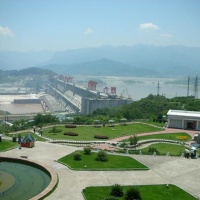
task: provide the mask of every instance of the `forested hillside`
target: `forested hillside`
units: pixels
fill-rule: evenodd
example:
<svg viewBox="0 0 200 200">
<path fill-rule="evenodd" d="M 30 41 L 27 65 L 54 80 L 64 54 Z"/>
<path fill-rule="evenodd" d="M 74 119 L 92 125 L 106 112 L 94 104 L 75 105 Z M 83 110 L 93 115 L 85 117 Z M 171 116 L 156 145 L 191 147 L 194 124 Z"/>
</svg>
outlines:
<svg viewBox="0 0 200 200">
<path fill-rule="evenodd" d="M 181 110 L 200 111 L 200 99 L 196 99 L 192 96 L 188 97 L 177 97 L 170 99 L 167 98 L 163 96 L 151 95 L 149 95 L 149 96 L 140 100 L 127 105 L 111 109 L 99 109 L 93 112 L 93 116 L 107 116 L 110 118 L 117 118 L 119 119 L 124 117 L 129 120 L 140 119 L 145 119 L 158 120 L 160 121 L 164 115 L 166 115 L 169 109 Z"/>
</svg>

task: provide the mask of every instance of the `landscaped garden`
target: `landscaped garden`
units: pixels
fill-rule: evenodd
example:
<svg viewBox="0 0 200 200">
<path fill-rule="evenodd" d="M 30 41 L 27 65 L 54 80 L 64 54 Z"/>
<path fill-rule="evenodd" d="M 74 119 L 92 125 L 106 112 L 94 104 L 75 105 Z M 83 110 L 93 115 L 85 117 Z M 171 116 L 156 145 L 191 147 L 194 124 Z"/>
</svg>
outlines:
<svg viewBox="0 0 200 200">
<path fill-rule="evenodd" d="M 118 155 L 108 154 L 107 153 L 103 151 L 99 151 L 98 153 L 94 152 L 87 153 L 84 151 L 77 151 L 75 152 L 70 154 L 59 159 L 58 162 L 59 162 L 66 165 L 70 168 L 76 170 L 138 170 L 136 169 L 146 170 L 149 168 L 131 157 Z"/>
<path fill-rule="evenodd" d="M 90 126 L 78 126 L 75 128 L 67 128 L 64 126 L 58 126 L 54 127 L 44 128 L 43 136 L 53 139 L 71 140 L 88 141 L 95 140 L 99 140 L 99 138 L 95 138 L 95 135 L 102 136 L 107 136 L 109 140 L 110 139 L 111 139 L 127 135 L 138 134 L 146 132 L 151 132 L 160 131 L 163 129 L 146 124 L 138 123 L 132 123 L 134 124 L 122 125 L 118 125 L 113 127 L 105 126 L 98 127 Z M 71 136 L 64 133 L 68 132 L 77 133 L 78 135 Z M 51 130 L 54 129 L 54 131 Z"/>
<path fill-rule="evenodd" d="M 148 200 L 178 200 L 195 200 L 196 198 L 185 191 L 174 185 L 169 184 L 171 185 L 150 185 L 130 186 L 121 186 L 121 192 L 116 192 L 114 194 L 112 188 L 115 186 L 106 186 L 88 187 L 83 190 L 83 193 L 86 199 L 87 200 L 127 200 L 131 199 Z M 118 186 L 118 191 L 119 191 L 119 187 Z M 133 195 L 138 195 L 136 196 Z"/>
</svg>

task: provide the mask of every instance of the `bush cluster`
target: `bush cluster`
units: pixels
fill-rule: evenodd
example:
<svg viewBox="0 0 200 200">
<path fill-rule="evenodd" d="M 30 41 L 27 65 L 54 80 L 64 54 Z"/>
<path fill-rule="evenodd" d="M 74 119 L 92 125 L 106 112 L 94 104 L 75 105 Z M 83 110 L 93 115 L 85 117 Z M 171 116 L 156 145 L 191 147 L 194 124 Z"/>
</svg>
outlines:
<svg viewBox="0 0 200 200">
<path fill-rule="evenodd" d="M 78 136 L 78 134 L 73 132 L 65 132 L 64 135 L 73 136 Z"/>
<path fill-rule="evenodd" d="M 67 124 L 66 123 L 65 128 L 76 128 L 77 126 L 73 124 Z"/>
<path fill-rule="evenodd" d="M 118 184 L 116 184 L 111 187 L 111 193 L 109 193 L 113 196 L 109 197 L 107 197 L 103 200 L 117 200 L 119 196 L 120 197 L 124 196 L 123 200 L 142 200 L 141 194 L 139 188 L 138 188 L 134 186 L 126 190 L 128 191 L 125 192 L 125 196 L 124 194 L 122 186 Z"/>
<path fill-rule="evenodd" d="M 98 135 L 94 135 L 94 138 L 99 139 L 108 139 L 109 137 L 108 136 Z"/>
</svg>

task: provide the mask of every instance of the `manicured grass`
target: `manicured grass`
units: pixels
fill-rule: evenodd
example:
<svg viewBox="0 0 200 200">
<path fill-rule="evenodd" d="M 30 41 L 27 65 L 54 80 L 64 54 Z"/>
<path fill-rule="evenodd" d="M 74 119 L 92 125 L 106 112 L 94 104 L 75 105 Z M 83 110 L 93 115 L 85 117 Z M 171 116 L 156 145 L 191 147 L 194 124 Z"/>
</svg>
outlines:
<svg viewBox="0 0 200 200">
<path fill-rule="evenodd" d="M 12 148 L 14 148 L 20 145 L 16 142 L 12 142 L 11 140 L 4 140 L 3 138 L 1 143 L 0 141 L 0 151 L 4 151 L 8 150 Z"/>
<path fill-rule="evenodd" d="M 160 154 L 164 154 L 165 155 L 169 152 L 170 155 L 174 155 L 179 156 L 184 152 L 185 148 L 185 146 L 181 145 L 172 144 L 160 143 L 155 143 L 157 144 L 153 144 L 143 149 L 141 149 L 142 152 L 146 154 L 148 154 L 149 147 L 150 148 L 156 148 L 156 149 Z"/>
<path fill-rule="evenodd" d="M 73 153 L 59 159 L 58 161 L 66 165 L 75 170 L 121 170 L 125 170 L 144 169 L 148 169 L 147 167 L 136 160 L 132 158 L 127 156 L 113 155 L 109 154 L 107 155 L 108 159 L 108 161 L 102 162 L 97 160 L 97 153 L 93 152 L 92 151 L 90 155 L 85 155 L 83 151 L 79 151 L 80 154 L 82 159 L 78 161 L 74 160 Z M 87 166 L 86 168 L 84 167 Z"/>
<path fill-rule="evenodd" d="M 149 125 L 145 124 L 136 123 L 132 124 L 129 124 L 125 126 L 121 125 L 120 125 L 113 127 L 104 127 L 96 128 L 92 126 L 85 126 L 74 128 L 65 128 L 64 126 L 60 126 L 57 128 L 63 130 L 59 133 L 49 133 L 50 129 L 51 131 L 53 127 L 44 129 L 43 135 L 46 137 L 53 139 L 60 139 L 85 141 L 86 140 L 90 141 L 91 140 L 100 140 L 94 138 L 94 135 L 105 135 L 109 137 L 109 139 L 115 138 L 127 135 L 138 134 L 146 132 L 150 132 L 161 131 L 161 128 L 153 127 Z M 73 132 L 78 133 L 78 136 L 68 136 L 63 134 L 66 132 Z"/>
<path fill-rule="evenodd" d="M 160 134 L 153 134 L 153 133 L 150 135 L 142 136 L 138 135 L 139 139 L 139 141 L 141 140 L 156 139 L 160 139 L 173 140 L 182 141 L 180 142 L 188 141 L 192 139 L 191 136 L 186 133 L 182 132 L 178 133 L 174 133 Z M 178 137 L 183 136 L 188 139 L 185 140 L 182 140 Z M 127 142 L 130 140 L 127 139 L 122 141 L 123 143 L 123 141 Z"/>
<path fill-rule="evenodd" d="M 170 184 L 168 188 L 167 189 L 166 185 L 148 185 L 134 186 L 140 189 L 139 190 L 141 194 L 142 200 L 195 200 L 196 198 L 186 192 L 178 187 Z M 111 188 L 110 186 L 105 186 L 101 187 L 100 186 L 96 187 L 88 187 L 83 190 L 83 192 L 86 198 L 86 200 L 102 200 L 110 196 Z M 122 186 L 124 194 L 125 194 L 127 190 L 133 186 Z M 124 196 L 122 197 L 118 197 L 118 200 L 124 200 Z"/>
</svg>

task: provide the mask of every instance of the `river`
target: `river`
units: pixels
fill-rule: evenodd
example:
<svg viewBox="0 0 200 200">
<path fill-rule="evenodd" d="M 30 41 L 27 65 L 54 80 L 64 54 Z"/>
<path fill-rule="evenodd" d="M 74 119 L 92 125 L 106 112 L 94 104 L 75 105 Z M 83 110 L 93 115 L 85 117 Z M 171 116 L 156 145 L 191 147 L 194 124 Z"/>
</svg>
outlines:
<svg viewBox="0 0 200 200">
<path fill-rule="evenodd" d="M 112 87 L 116 87 L 117 95 L 121 95 L 122 93 L 125 98 L 129 96 L 131 96 L 133 100 L 138 100 L 146 97 L 150 94 L 156 95 L 158 94 L 166 96 L 168 98 L 172 98 L 178 96 L 187 96 L 188 85 L 187 82 L 187 77 L 179 78 L 158 78 L 136 77 L 122 77 L 100 76 L 90 76 L 83 75 L 79 76 L 74 76 L 74 82 L 85 87 L 87 87 L 87 83 L 89 80 L 93 80 L 97 82 L 97 90 L 103 92 L 103 88 L 108 86 L 109 90 Z M 194 82 L 195 81 L 191 80 L 189 86 L 189 95 L 194 95 L 193 90 L 194 92 Z"/>
</svg>

